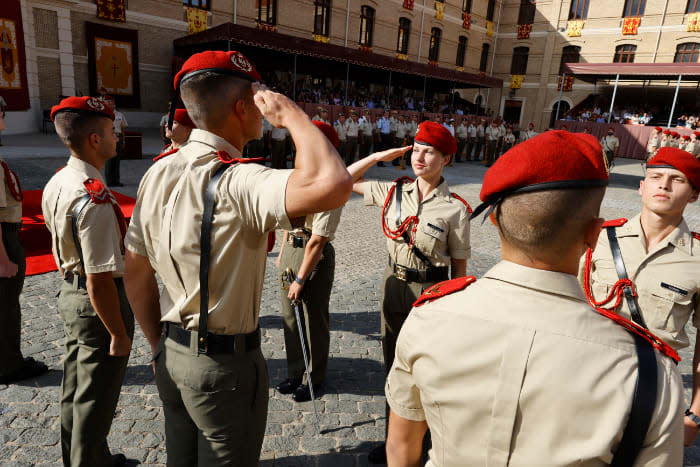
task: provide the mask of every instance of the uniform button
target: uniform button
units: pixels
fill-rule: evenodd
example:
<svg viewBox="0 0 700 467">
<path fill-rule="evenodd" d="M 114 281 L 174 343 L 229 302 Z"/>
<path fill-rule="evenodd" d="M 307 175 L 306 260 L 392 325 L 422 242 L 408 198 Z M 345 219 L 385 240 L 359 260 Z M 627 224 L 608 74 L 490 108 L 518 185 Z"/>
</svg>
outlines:
<svg viewBox="0 0 700 467">
<path fill-rule="evenodd" d="M 679 244 L 680 246 L 684 246 L 684 239 L 679 239 Z"/>
</svg>

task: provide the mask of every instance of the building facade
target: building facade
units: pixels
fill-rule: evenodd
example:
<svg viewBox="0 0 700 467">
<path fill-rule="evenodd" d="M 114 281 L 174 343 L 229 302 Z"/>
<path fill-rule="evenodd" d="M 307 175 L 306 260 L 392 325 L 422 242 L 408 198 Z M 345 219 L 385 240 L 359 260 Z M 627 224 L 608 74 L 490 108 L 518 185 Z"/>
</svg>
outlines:
<svg viewBox="0 0 700 467">
<path fill-rule="evenodd" d="M 611 62 L 617 58 L 642 62 L 673 62 L 680 47 L 689 47 L 688 60 L 697 61 L 700 38 L 699 32 L 687 32 L 690 14 L 700 9 L 699 0 L 561 0 L 444 0 L 172 0 L 5 0 L 21 5 L 29 105 L 17 110 L 11 107 L 7 120 L 9 133 L 35 132 L 41 127 L 42 115 L 64 95 L 88 95 L 104 90 L 114 95 L 132 127 L 155 127 L 168 106 L 174 66 L 173 41 L 188 34 L 188 15 L 196 15 L 209 28 L 229 22 L 258 29 L 262 35 L 270 31 L 317 40 L 320 48 L 327 43 L 453 70 L 502 78 L 503 89 L 456 89 L 469 102 L 480 102 L 493 114 L 506 115 L 509 120 L 523 125 L 532 120 L 539 130 L 549 126 L 559 94 L 558 85 L 563 54 L 566 60 L 586 62 Z M 570 109 L 594 92 L 609 92 L 609 83 L 592 83 L 574 80 L 571 89 L 561 93 L 565 107 Z M 110 75 L 109 70 L 118 66 L 101 61 L 100 51 L 107 47 L 119 49 L 129 46 L 125 60 L 129 62 L 130 76 Z M 124 5 L 124 21 L 112 21 L 98 17 L 99 4 Z M 626 16 L 642 18 L 635 34 L 622 34 Z M 570 36 L 570 20 L 584 21 L 579 36 Z M 512 86 L 512 75 L 522 76 L 522 83 Z M 530 24 L 526 39 L 521 26 Z"/>
</svg>

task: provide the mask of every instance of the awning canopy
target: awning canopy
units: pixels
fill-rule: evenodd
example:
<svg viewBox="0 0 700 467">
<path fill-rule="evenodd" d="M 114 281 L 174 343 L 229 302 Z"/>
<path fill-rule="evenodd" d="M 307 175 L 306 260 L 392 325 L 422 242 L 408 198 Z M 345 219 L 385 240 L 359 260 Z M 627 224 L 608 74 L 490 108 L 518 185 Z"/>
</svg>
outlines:
<svg viewBox="0 0 700 467">
<path fill-rule="evenodd" d="M 700 63 L 566 63 L 562 72 L 583 80 L 592 82 L 598 80 L 615 79 L 618 74 L 621 80 L 640 80 L 677 79 L 680 74 L 683 81 L 700 81 Z"/>
<path fill-rule="evenodd" d="M 185 36 L 174 41 L 175 52 L 176 56 L 185 57 L 203 48 L 221 49 L 221 43 L 241 44 L 284 52 L 290 54 L 297 54 L 373 68 L 426 77 L 458 83 L 459 87 L 479 87 L 500 88 L 504 85 L 502 80 L 484 75 L 457 71 L 409 61 L 370 52 L 366 52 L 337 45 L 318 42 L 308 39 L 275 32 L 264 31 L 231 23 L 226 23 L 199 33 Z"/>
</svg>

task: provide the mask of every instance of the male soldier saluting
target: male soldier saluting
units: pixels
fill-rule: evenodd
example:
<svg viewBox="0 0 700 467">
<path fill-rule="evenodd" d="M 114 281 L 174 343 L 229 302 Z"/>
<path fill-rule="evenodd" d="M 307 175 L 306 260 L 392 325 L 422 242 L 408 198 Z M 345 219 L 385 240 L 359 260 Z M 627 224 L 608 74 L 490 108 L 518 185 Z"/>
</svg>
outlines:
<svg viewBox="0 0 700 467">
<path fill-rule="evenodd" d="M 684 328 L 693 314 L 693 326 L 697 328 L 700 324 L 700 234 L 691 232 L 683 216 L 686 206 L 697 200 L 700 183 L 700 162 L 689 153 L 675 148 L 661 148 L 647 163 L 645 178 L 640 182 L 639 191 L 642 203 L 642 212 L 630 220 L 620 219 L 607 222 L 605 232 L 601 234 L 589 261 L 584 261 L 580 276 L 582 283 L 588 274 L 592 291 L 592 299 L 602 304 L 615 283 L 620 279 L 619 268 L 635 285 L 636 297 L 626 296 L 615 311 L 628 319 L 633 319 L 653 332 L 676 350 L 687 347 L 690 343 Z M 696 338 L 694 354 L 693 397 L 688 414 L 685 418 L 685 444 L 690 446 L 700 431 L 698 427 L 700 411 L 700 371 L 697 364 L 700 358 L 700 339 Z"/>
<path fill-rule="evenodd" d="M 186 109 L 176 109 L 173 121 L 172 128 L 166 128 L 165 134 L 171 143 L 163 147 L 160 153 L 154 160 L 154 162 L 175 152 L 186 143 L 192 130 L 195 126 L 187 113 Z"/>
<path fill-rule="evenodd" d="M 65 467 L 118 465 L 126 460 L 123 455 L 110 456 L 107 438 L 115 411 L 128 360 L 134 328 L 134 319 L 128 303 L 121 278 L 124 272 L 123 241 L 126 225 L 122 212 L 111 192 L 105 186 L 100 172 L 107 161 L 115 155 L 117 139 L 113 126 L 114 113 L 101 100 L 90 97 L 68 97 L 52 108 L 51 115 L 58 135 L 71 152 L 67 166 L 55 174 L 45 186 L 42 199 L 42 209 L 46 224 L 51 234 L 54 259 L 64 280 L 58 296 L 58 310 L 63 320 L 66 338 L 60 410 L 62 456 Z"/>
<path fill-rule="evenodd" d="M 468 276 L 439 284 L 425 292 L 407 318 L 396 345 L 396 356 L 384 390 L 391 409 L 387 447 L 388 465 L 417 465 L 422 437 L 429 426 L 432 436 L 429 467 L 512 465 L 580 466 L 680 466 L 683 458 L 679 413 L 682 402 L 682 386 L 672 359 L 655 351 L 650 342 L 676 358 L 675 352 L 654 337 L 611 312 L 597 313 L 587 302 L 576 277 L 579 258 L 585 247 L 594 245 L 603 221 L 597 216 L 608 179 L 598 142 L 592 136 L 553 130 L 518 145 L 500 158 L 486 174 L 481 192 L 482 205 L 474 211 L 474 217 L 487 207 L 500 235 L 503 260 L 478 281 Z M 633 403 L 638 374 L 645 377 L 638 384 L 645 389 L 642 404 Z M 638 365 L 637 347 L 644 361 Z"/>
<path fill-rule="evenodd" d="M 176 76 L 174 83 L 197 129 L 193 130 L 188 143 L 174 155 L 160 161 L 143 178 L 127 241 L 127 287 L 138 320 L 153 350 L 157 385 L 164 406 L 166 441 L 169 466 L 216 465 L 257 466 L 265 428 L 268 394 L 267 371 L 260 347 L 258 320 L 267 246 L 267 233 L 279 227 L 290 230 L 311 213 L 331 210 L 343 205 L 350 195 L 350 178 L 337 152 L 301 109 L 282 95 L 258 88 L 259 75 L 250 62 L 239 52 L 207 51 L 190 56 Z M 257 164 L 246 164 L 238 157 L 246 142 L 260 134 L 263 114 L 274 127 L 287 127 L 298 150 L 294 170 L 272 170 Z M 165 290 L 159 300 L 155 271 L 162 280 Z M 168 170 L 168 165 L 185 162 L 183 171 Z M 154 219 L 151 213 L 162 210 L 161 219 Z"/>
</svg>

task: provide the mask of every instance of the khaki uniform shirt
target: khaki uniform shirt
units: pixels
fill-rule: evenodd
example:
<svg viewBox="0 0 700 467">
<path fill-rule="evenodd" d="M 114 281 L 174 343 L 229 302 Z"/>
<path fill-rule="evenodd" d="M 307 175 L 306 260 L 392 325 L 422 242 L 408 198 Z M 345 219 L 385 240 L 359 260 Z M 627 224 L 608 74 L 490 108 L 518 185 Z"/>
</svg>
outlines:
<svg viewBox="0 0 700 467">
<path fill-rule="evenodd" d="M 660 142 L 659 147 L 669 147 L 671 146 L 670 142 L 671 138 L 669 137 L 665 137 L 665 136 L 661 138 Z"/>
<path fill-rule="evenodd" d="M 605 135 L 600 141 L 602 148 L 604 152 L 612 151 L 616 151 L 619 147 L 619 140 L 616 136 L 612 135 Z"/>
<path fill-rule="evenodd" d="M 515 143 L 515 135 L 512 133 L 506 133 L 504 137 L 504 141 L 508 144 L 512 144 Z"/>
<path fill-rule="evenodd" d="M 401 140 L 406 137 L 407 133 L 407 124 L 403 122 L 398 122 L 396 126 L 396 138 Z M 401 142 L 398 143 L 401 144 Z"/>
<path fill-rule="evenodd" d="M 367 119 L 365 118 L 361 123 L 360 121 L 359 126 L 358 130 L 362 132 L 363 137 L 368 138 L 366 137 L 371 137 L 373 130 L 373 123 Z"/>
<path fill-rule="evenodd" d="M 659 146 L 659 141 L 660 139 L 658 135 L 655 135 L 651 136 L 648 142 L 647 149 L 648 152 L 651 153 L 655 152 L 656 150 Z"/>
<path fill-rule="evenodd" d="M 285 140 L 289 135 L 289 133 L 287 129 L 286 128 L 282 128 L 272 127 L 271 132 L 271 139 L 277 141 Z"/>
<path fill-rule="evenodd" d="M 397 344 L 395 361 L 387 379 L 385 393 L 392 410 L 404 419 L 427 422 L 433 437 L 427 467 L 497 466 L 608 466 L 622 436 L 630 412 L 637 376 L 638 361 L 633 337 L 623 328 L 591 309 L 574 275 L 534 269 L 503 261 L 466 289 L 413 309 L 402 327 Z M 649 431 L 635 466 L 682 466 L 682 411 L 684 402 L 680 377 L 671 359 L 656 353 L 658 364 L 658 395 Z"/>
<path fill-rule="evenodd" d="M 211 254 L 209 274 L 209 331 L 218 334 L 236 334 L 253 332 L 257 326 L 265 267 L 268 232 L 277 228 L 292 230 L 285 208 L 285 190 L 291 170 L 273 170 L 251 163 L 236 165 L 228 169 L 219 179 L 211 238 Z M 154 253 L 151 263 L 167 290 L 167 300 L 161 299 L 162 321 L 181 323 L 187 329 L 198 329 L 200 291 L 199 287 L 200 231 L 204 200 L 204 193 L 211 175 L 220 165 L 216 151 L 225 151 L 233 158 L 240 157 L 240 152 L 225 140 L 207 131 L 193 129 L 188 144 L 179 149 L 177 157 L 185 160 L 185 166 L 169 193 L 158 194 L 157 186 L 163 177 L 157 175 L 166 172 L 166 167 L 144 179 L 139 189 L 144 198 L 138 202 L 134 215 L 140 228 L 130 235 L 130 249 L 141 240 L 146 251 Z M 158 163 L 169 164 L 181 164 L 180 159 L 166 159 Z M 159 209 L 163 212 L 158 220 L 148 214 Z M 153 242 L 154 232 L 154 228 L 158 234 L 157 241 Z M 175 169 L 167 168 L 170 177 Z"/>
<path fill-rule="evenodd" d="M 485 133 L 487 141 L 496 141 L 499 137 L 500 132 L 498 128 L 494 128 L 493 126 L 488 126 L 490 127 L 486 128 Z"/>
<path fill-rule="evenodd" d="M 10 189 L 10 184 L 13 181 L 6 179 L 4 170 L 0 166 L 0 222 L 7 223 L 20 223 L 22 219 L 22 202 L 18 201 L 14 198 Z"/>
<path fill-rule="evenodd" d="M 528 130 L 522 133 L 522 140 L 524 141 L 532 138 L 536 136 L 538 133 L 533 130 L 528 129 Z"/>
<path fill-rule="evenodd" d="M 475 125 L 471 124 L 470 124 L 468 128 L 468 132 L 469 138 L 476 138 L 477 136 L 477 128 Z"/>
<path fill-rule="evenodd" d="M 326 238 L 328 242 L 332 242 L 340 221 L 342 211 L 342 207 L 330 211 L 307 215 L 305 219 L 304 228 L 296 229 L 291 232 L 297 235 L 303 235 L 304 231 L 311 232 L 311 234 Z"/>
<path fill-rule="evenodd" d="M 692 154 L 697 156 L 700 151 L 700 143 L 696 140 L 690 140 L 686 146 L 686 151 L 691 153 Z"/>
<path fill-rule="evenodd" d="M 392 116 L 391 116 L 389 120 L 390 120 L 390 132 L 394 133 L 397 129 L 397 125 L 399 122 L 400 121 L 396 118 Z"/>
<path fill-rule="evenodd" d="M 506 132 L 506 127 L 502 125 L 501 124 L 498 128 L 498 132 L 499 138 L 503 138 L 505 136 Z"/>
<path fill-rule="evenodd" d="M 480 124 L 477 128 L 477 137 L 480 138 L 484 138 L 485 136 L 485 127 L 481 125 Z"/>
<path fill-rule="evenodd" d="M 694 327 L 699 328 L 700 321 L 700 241 L 695 240 L 684 219 L 666 238 L 652 250 L 647 253 L 639 214 L 622 226 L 615 229 L 628 276 L 636 284 L 640 312 L 650 330 L 676 350 L 689 346 L 689 340 L 685 330 L 685 325 L 692 316 Z M 615 268 L 606 232 L 602 232 L 593 254 L 591 271 L 591 290 L 597 302 L 606 298 L 618 278 Z M 630 320 L 630 311 L 624 298 L 621 305 L 616 311 Z"/>
<path fill-rule="evenodd" d="M 458 139 L 465 140 L 468 138 L 468 131 L 466 126 L 462 124 L 460 124 L 456 129 L 456 135 Z"/>
<path fill-rule="evenodd" d="M 317 114 L 312 117 L 312 121 L 313 120 L 324 122 L 328 124 L 330 124 L 328 120 L 324 119 L 317 113 Z"/>
<path fill-rule="evenodd" d="M 407 128 L 408 126 L 407 132 L 409 137 L 415 137 L 418 127 L 418 123 L 413 121 L 407 123 Z"/>
<path fill-rule="evenodd" d="M 346 141 L 347 139 L 347 129 L 345 122 L 341 124 L 340 122 L 339 122 L 334 125 L 334 129 L 335 129 L 338 135 L 340 141 Z"/>
<path fill-rule="evenodd" d="M 347 119 L 345 123 L 346 135 L 348 137 L 357 137 L 359 132 L 359 123 L 351 119 Z"/>
<path fill-rule="evenodd" d="M 402 221 L 412 215 L 418 216 L 419 220 L 414 242 L 416 247 L 436 266 L 450 266 L 450 260 L 468 259 L 471 253 L 469 215 L 466 207 L 462 202 L 451 197 L 447 183 L 444 181 L 419 203 L 416 182 L 402 184 L 403 195 L 401 215 Z M 415 256 L 401 236 L 395 240 L 387 239 L 387 248 L 392 261 L 410 268 L 425 269 L 426 265 Z M 371 181 L 364 184 L 364 204 L 382 207 L 393 182 Z M 385 221 L 391 229 L 396 229 L 395 193 L 385 214 Z"/>
<path fill-rule="evenodd" d="M 124 269 L 124 260 L 121 233 L 112 203 L 97 204 L 88 202 L 77 221 L 78 235 L 85 263 L 85 272 L 81 264 L 72 233 L 72 212 L 75 205 L 87 192 L 84 183 L 87 179 L 95 179 L 106 185 L 99 170 L 88 163 L 74 157 L 70 157 L 65 167 L 52 176 L 44 189 L 42 197 L 42 209 L 46 225 L 51 234 L 53 256 L 58 267 L 65 271 L 80 275 L 112 272 L 115 277 L 123 276 Z M 112 200 L 116 203 L 109 189 L 104 186 Z"/>
</svg>

